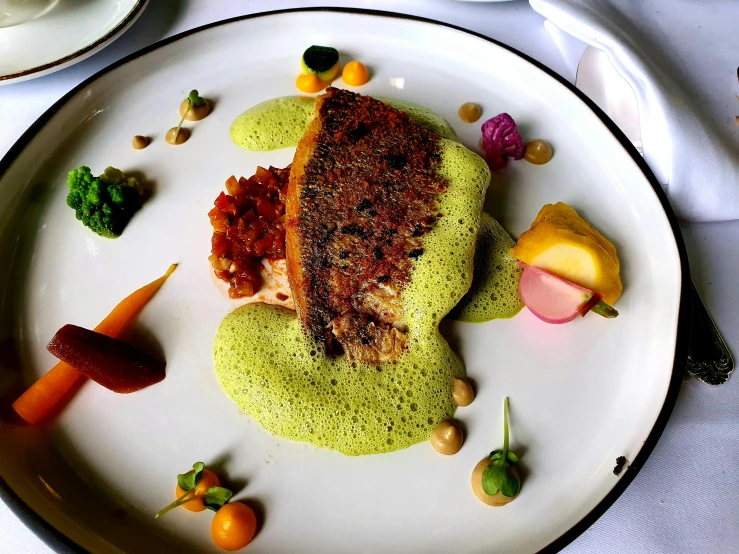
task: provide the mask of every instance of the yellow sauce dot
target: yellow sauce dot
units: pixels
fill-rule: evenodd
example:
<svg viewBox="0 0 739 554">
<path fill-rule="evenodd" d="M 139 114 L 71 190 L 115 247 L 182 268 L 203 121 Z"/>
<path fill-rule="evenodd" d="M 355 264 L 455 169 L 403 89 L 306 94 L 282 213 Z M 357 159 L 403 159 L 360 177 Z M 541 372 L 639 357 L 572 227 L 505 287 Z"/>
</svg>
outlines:
<svg viewBox="0 0 739 554">
<path fill-rule="evenodd" d="M 464 407 L 472 403 L 474 399 L 474 393 L 472 388 L 468 381 L 457 378 L 456 377 L 453 382 L 452 396 L 457 406 Z"/>
<path fill-rule="evenodd" d="M 369 81 L 369 73 L 365 65 L 358 61 L 352 61 L 347 63 L 342 72 L 342 79 L 347 85 L 354 86 L 361 86 L 365 84 Z"/>
<path fill-rule="evenodd" d="M 546 141 L 539 139 L 535 139 L 526 143 L 525 147 L 524 158 L 529 162 L 538 165 L 545 164 L 551 160 L 553 156 L 553 151 L 551 146 Z"/>
<path fill-rule="evenodd" d="M 431 434 L 430 441 L 435 450 L 444 455 L 453 455 L 460 451 L 463 441 L 463 436 L 461 431 L 457 424 L 451 420 L 441 421 L 433 430 Z"/>
<path fill-rule="evenodd" d="M 473 123 L 479 120 L 482 114 L 482 109 L 479 105 L 474 103 L 468 102 L 469 103 L 462 104 L 458 110 L 458 114 L 461 120 L 467 123 Z"/>
<path fill-rule="evenodd" d="M 202 106 L 192 106 L 188 112 L 188 107 L 189 103 L 187 98 L 181 102 L 179 109 L 180 116 L 189 121 L 198 121 L 204 119 L 210 112 L 210 103 L 206 100 Z"/>
<path fill-rule="evenodd" d="M 296 80 L 296 86 L 301 92 L 308 93 L 314 93 L 319 92 L 328 86 L 331 83 L 327 82 L 321 81 L 316 74 L 300 74 Z"/>
<path fill-rule="evenodd" d="M 190 132 L 187 128 L 181 127 L 178 132 L 177 128 L 172 128 L 166 133 L 165 138 L 166 142 L 172 145 L 180 145 L 187 141 L 190 137 Z"/>
</svg>

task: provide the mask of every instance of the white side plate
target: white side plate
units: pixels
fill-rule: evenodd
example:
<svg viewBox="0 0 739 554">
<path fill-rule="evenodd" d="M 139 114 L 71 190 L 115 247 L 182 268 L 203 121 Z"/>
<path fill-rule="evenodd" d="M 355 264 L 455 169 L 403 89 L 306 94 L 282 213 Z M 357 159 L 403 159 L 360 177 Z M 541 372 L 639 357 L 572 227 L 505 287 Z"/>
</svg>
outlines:
<svg viewBox="0 0 739 554">
<path fill-rule="evenodd" d="M 51 73 L 79 62 L 107 46 L 128 29 L 137 19 L 147 4 L 149 0 L 103 0 L 85 1 L 55 0 L 50 3 L 50 9 L 38 17 L 13 26 L 0 28 L 0 85 L 23 81 Z"/>
</svg>

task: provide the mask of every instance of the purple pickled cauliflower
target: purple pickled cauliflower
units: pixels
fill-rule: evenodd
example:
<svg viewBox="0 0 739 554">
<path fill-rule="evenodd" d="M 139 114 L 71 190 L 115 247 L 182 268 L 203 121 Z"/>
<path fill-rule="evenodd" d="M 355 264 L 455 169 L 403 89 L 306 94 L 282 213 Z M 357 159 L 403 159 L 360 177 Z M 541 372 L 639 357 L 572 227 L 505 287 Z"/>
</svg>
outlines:
<svg viewBox="0 0 739 554">
<path fill-rule="evenodd" d="M 502 169 L 506 164 L 506 160 L 509 156 L 516 160 L 521 159 L 524 154 L 524 143 L 522 138 L 518 131 L 516 124 L 512 117 L 506 113 L 502 113 L 482 123 L 481 129 L 484 147 L 488 164 L 492 170 Z"/>
</svg>

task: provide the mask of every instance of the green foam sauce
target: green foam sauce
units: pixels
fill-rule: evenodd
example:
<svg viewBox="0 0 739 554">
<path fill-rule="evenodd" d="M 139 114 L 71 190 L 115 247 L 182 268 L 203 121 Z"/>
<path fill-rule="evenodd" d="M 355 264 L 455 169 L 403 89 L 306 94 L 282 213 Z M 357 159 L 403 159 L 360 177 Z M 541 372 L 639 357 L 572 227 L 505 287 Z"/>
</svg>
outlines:
<svg viewBox="0 0 739 554">
<path fill-rule="evenodd" d="M 411 282 L 403 292 L 404 309 L 409 328 L 408 348 L 395 362 L 373 366 L 348 362 L 344 356 L 334 358 L 324 355 L 322 346 L 307 339 L 294 312 L 268 305 L 247 305 L 236 310 L 222 321 L 215 338 L 213 355 L 216 374 L 229 397 L 265 429 L 275 435 L 352 455 L 380 453 L 396 450 L 427 440 L 435 424 L 453 416 L 456 408 L 451 395 L 453 378 L 465 376 L 465 366 L 438 331 L 439 322 L 464 296 L 472 283 L 474 250 L 483 199 L 490 175 L 485 162 L 478 156 L 457 143 L 442 139 L 440 164 L 437 171 L 450 182 L 438 208 L 444 215 L 423 239 L 424 254 L 414 262 Z"/>
<path fill-rule="evenodd" d="M 296 147 L 312 117 L 315 103 L 315 97 L 295 96 L 288 96 L 265 101 L 247 110 L 235 119 L 230 129 L 230 135 L 234 143 L 244 149 L 252 151 L 268 151 L 290 147 Z M 395 99 L 377 98 L 405 113 L 418 125 L 444 138 L 460 142 L 451 126 L 437 114 L 428 109 L 413 103 Z"/>
<path fill-rule="evenodd" d="M 466 322 L 485 322 L 493 319 L 514 317 L 523 307 L 518 285 L 522 270 L 517 266 L 517 260 L 510 255 L 510 249 L 515 243 L 508 233 L 493 217 L 483 212 L 475 253 L 473 282 L 468 292 L 450 314 L 448 318 Z"/>
</svg>

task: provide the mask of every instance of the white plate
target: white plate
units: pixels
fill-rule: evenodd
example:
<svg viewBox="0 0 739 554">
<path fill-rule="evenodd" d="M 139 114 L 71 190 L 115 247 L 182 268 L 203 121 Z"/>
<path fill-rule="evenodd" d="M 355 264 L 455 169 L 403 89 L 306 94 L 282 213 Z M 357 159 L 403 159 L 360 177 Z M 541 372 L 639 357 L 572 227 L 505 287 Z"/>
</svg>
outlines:
<svg viewBox="0 0 739 554">
<path fill-rule="evenodd" d="M 94 552 L 215 550 L 209 535 L 210 516 L 180 510 L 154 522 L 150 515 L 173 499 L 175 475 L 199 460 L 218 465 L 231 478 L 248 484 L 237 496 L 258 501 L 264 509 L 264 525 L 249 552 L 490 552 L 528 552 L 563 546 L 593 522 L 627 486 L 657 441 L 675 401 L 686 354 L 686 306 L 680 303 L 687 267 L 676 223 L 654 178 L 624 136 L 572 86 L 508 48 L 462 30 L 414 18 L 347 11 L 303 10 L 249 17 L 215 24 L 172 38 L 117 63 L 68 93 L 23 136 L 0 165 L 0 250 L 3 299 L 0 338 L 5 337 L 1 387 L 28 383 L 54 365 L 44 346 L 59 327 L 68 322 L 93 327 L 120 298 L 162 273 L 172 261 L 181 265 L 140 318 L 141 336 L 160 347 L 168 361 L 166 381 L 133 395 L 117 395 L 88 383 L 51 429 L 27 429 L 0 423 L 0 474 L 16 500 L 71 540 Z M 360 92 L 402 98 L 424 104 L 444 115 L 467 144 L 476 149 L 480 126 L 461 123 L 456 107 L 469 100 L 482 104 L 485 119 L 503 111 L 513 115 L 526 137 L 542 137 L 554 144 L 555 158 L 545 167 L 513 162 L 507 178 L 492 184 L 486 205 L 516 236 L 527 228 L 544 202 L 569 202 L 617 245 L 625 288 L 618 319 L 610 321 L 591 316 L 563 326 L 546 325 L 525 311 L 511 320 L 451 326 L 460 352 L 479 391 L 474 404 L 457 412 L 468 433 L 460 454 L 442 458 L 426 442 L 391 454 L 353 458 L 271 437 L 226 398 L 214 377 L 210 356 L 213 333 L 230 306 L 212 284 L 208 264 L 211 230 L 206 214 L 228 175 L 252 175 L 257 165 L 290 163 L 292 150 L 256 154 L 240 150 L 228 138 L 229 123 L 244 109 L 272 97 L 292 94 L 301 51 L 313 43 L 334 45 L 348 58 L 362 59 L 372 70 L 373 78 Z M 144 173 L 156 185 L 154 194 L 118 240 L 100 239 L 78 223 L 65 203 L 67 171 L 84 163 L 100 173 L 107 165 Z M 469 489 L 470 472 L 478 461 L 501 443 L 501 401 L 511 397 L 513 446 L 523 457 L 526 477 L 520 498 L 501 510 L 482 505 Z M 216 102 L 214 113 L 194 126 L 191 141 L 174 148 L 163 141 L 165 131 L 177 123 L 177 104 L 192 87 Z M 155 140 L 146 150 L 134 151 L 129 144 L 134 134 L 149 134 Z M 611 470 L 621 454 L 633 464 L 617 478 Z M 16 363 L 10 354 L 15 344 L 21 353 Z"/>
<path fill-rule="evenodd" d="M 96 0 L 92 1 L 66 0 L 30 0 L 29 5 L 49 4 L 51 8 L 38 17 L 11 27 L 0 28 L 0 85 L 23 81 L 51 73 L 79 62 L 107 46 L 127 30 L 137 19 L 147 4 L 149 0 Z"/>
</svg>

